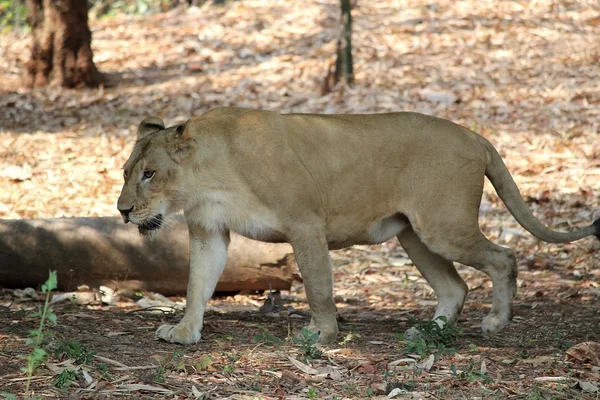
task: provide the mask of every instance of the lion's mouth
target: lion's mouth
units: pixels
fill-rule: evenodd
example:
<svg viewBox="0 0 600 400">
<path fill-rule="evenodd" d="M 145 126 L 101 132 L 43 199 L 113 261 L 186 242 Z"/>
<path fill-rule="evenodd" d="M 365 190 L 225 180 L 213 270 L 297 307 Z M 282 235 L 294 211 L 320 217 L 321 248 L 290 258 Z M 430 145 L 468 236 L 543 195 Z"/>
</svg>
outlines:
<svg viewBox="0 0 600 400">
<path fill-rule="evenodd" d="M 140 234 L 142 235 L 146 235 L 150 232 L 155 230 L 161 227 L 163 221 L 163 217 L 162 214 L 159 214 L 155 216 L 146 221 L 141 224 L 138 225 L 138 229 Z"/>
</svg>

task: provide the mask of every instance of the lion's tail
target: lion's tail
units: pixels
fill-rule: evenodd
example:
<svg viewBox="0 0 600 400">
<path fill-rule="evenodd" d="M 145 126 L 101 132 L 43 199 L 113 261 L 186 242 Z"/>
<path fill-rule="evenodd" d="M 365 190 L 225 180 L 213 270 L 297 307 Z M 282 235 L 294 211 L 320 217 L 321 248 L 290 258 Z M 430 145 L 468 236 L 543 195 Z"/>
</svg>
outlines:
<svg viewBox="0 0 600 400">
<path fill-rule="evenodd" d="M 518 223 L 533 235 L 539 239 L 547 242 L 558 243 L 571 242 L 594 235 L 600 239 L 600 219 L 596 220 L 592 225 L 570 232 L 559 232 L 549 229 L 534 216 L 523 199 L 517 186 L 500 156 L 496 150 L 485 138 L 482 142 L 486 148 L 488 153 L 488 161 L 485 173 L 493 185 L 497 193 Z"/>
</svg>

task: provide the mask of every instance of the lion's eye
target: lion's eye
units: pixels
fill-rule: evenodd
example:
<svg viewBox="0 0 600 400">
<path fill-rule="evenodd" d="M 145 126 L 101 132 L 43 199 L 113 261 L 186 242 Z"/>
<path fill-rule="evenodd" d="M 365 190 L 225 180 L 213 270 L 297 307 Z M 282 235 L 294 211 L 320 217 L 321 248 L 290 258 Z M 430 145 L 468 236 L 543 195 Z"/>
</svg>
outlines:
<svg viewBox="0 0 600 400">
<path fill-rule="evenodd" d="M 143 179 L 150 179 L 155 175 L 155 171 L 147 170 L 143 172 Z"/>
</svg>

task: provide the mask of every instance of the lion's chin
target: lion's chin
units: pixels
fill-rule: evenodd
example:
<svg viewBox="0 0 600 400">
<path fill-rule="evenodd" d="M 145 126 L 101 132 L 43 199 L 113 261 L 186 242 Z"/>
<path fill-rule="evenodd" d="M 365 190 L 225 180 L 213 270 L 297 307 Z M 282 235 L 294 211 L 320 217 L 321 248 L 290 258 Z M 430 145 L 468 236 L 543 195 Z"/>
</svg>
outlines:
<svg viewBox="0 0 600 400">
<path fill-rule="evenodd" d="M 147 236 L 154 233 L 161 227 L 163 222 L 163 218 L 162 214 L 158 214 L 143 223 L 138 225 L 139 234 L 143 236 Z"/>
</svg>

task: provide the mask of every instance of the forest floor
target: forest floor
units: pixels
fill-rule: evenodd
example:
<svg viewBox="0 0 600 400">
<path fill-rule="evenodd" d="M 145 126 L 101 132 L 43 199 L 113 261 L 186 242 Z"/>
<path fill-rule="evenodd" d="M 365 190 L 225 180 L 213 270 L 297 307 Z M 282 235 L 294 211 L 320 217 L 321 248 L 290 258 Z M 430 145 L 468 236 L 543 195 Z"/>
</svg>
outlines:
<svg viewBox="0 0 600 400">
<path fill-rule="evenodd" d="M 450 119 L 482 133 L 498 148 L 532 210 L 544 223 L 558 230 L 588 225 L 600 211 L 600 10 L 596 1 L 428 1 L 424 0 L 360 2 L 353 12 L 356 83 L 352 88 L 325 85 L 338 31 L 338 1 L 313 2 L 250 0 L 141 17 L 120 16 L 91 22 L 95 62 L 108 79 L 106 87 L 76 91 L 52 88 L 32 91 L 21 89 L 19 80 L 29 41 L 25 34 L 0 34 L 0 219 L 114 215 L 123 177 L 121 168 L 134 143 L 136 126 L 147 115 L 158 115 L 171 125 L 218 106 L 247 106 L 287 112 L 345 113 L 414 110 Z M 67 341 L 80 343 L 97 356 L 79 367 L 61 350 L 37 370 L 32 382 L 32 395 L 43 398 L 90 398 L 341 399 L 345 398 L 520 399 L 599 399 L 600 378 L 600 312 L 600 244 L 590 239 L 562 246 L 538 242 L 516 224 L 490 186 L 486 185 L 479 224 L 493 242 L 514 248 L 518 253 L 519 285 L 513 322 L 497 336 L 483 337 L 479 325 L 491 304 L 491 284 L 485 275 L 471 268 L 458 266 L 471 291 L 457 326 L 464 332 L 450 344 L 455 352 L 402 341 L 402 334 L 417 319 L 432 316 L 436 298 L 396 242 L 333 252 L 336 298 L 340 316 L 339 344 L 321 348 L 322 355 L 310 361 L 304 357 L 314 349 L 291 340 L 307 322 L 304 291 L 300 283 L 281 295 L 283 303 L 298 313 L 259 313 L 267 293 L 245 293 L 213 299 L 200 343 L 182 347 L 154 340 L 154 330 L 165 321 L 177 321 L 180 315 L 146 313 L 132 300 L 121 296 L 113 305 L 58 303 L 53 307 L 58 319 L 48 351 Z M 32 350 L 25 340 L 40 319 L 27 316 L 40 304 L 39 293 L 0 290 L 0 391 L 22 395 L 25 386 L 23 357 Z M 70 385 L 61 389 L 52 385 L 68 365 L 77 370 Z"/>
</svg>

